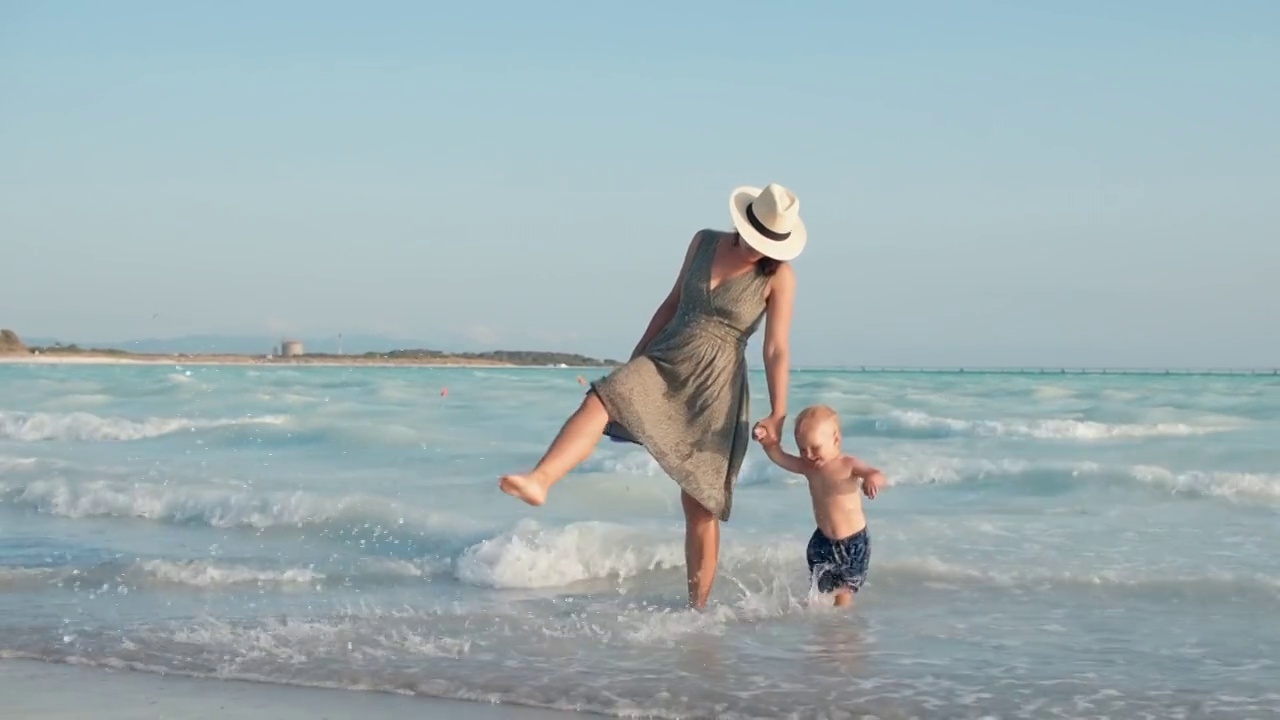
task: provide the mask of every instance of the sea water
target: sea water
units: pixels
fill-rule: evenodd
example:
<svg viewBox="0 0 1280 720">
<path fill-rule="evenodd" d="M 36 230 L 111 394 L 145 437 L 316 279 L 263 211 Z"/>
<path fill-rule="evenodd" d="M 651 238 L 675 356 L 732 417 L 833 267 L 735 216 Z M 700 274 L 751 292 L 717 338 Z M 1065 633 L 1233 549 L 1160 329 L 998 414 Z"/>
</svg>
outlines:
<svg viewBox="0 0 1280 720">
<path fill-rule="evenodd" d="M 868 508 L 872 549 L 870 577 L 852 612 L 814 605 L 803 553 L 813 522 L 803 481 L 771 466 L 753 444 L 740 477 L 710 609 L 685 610 L 682 532 L 677 488 L 637 446 L 603 441 L 593 456 L 552 491 L 548 505 L 533 509 L 497 491 L 499 473 L 528 469 L 582 397 L 581 370 L 545 369 L 0 365 L 0 655 L 196 676 L 399 692 L 643 717 L 792 718 L 1252 718 L 1280 716 L 1280 384 L 1275 377 L 910 374 L 798 371 L 792 375 L 791 410 L 822 401 L 840 411 L 846 448 L 885 470 L 891 484 Z M 768 412 L 763 376 L 752 373 L 753 417 Z"/>
</svg>

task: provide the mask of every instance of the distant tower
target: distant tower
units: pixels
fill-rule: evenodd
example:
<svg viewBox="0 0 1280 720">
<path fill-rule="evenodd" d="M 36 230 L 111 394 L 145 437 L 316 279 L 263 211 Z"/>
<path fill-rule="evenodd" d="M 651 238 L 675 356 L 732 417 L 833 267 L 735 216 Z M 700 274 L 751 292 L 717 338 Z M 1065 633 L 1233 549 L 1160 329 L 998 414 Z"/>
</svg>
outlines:
<svg viewBox="0 0 1280 720">
<path fill-rule="evenodd" d="M 343 354 L 343 334 L 339 332 L 338 336 L 338 348 L 337 352 L 339 356 Z"/>
<path fill-rule="evenodd" d="M 283 357 L 292 357 L 304 355 L 304 350 L 303 343 L 298 340 L 285 340 L 281 342 L 280 355 Z"/>
</svg>

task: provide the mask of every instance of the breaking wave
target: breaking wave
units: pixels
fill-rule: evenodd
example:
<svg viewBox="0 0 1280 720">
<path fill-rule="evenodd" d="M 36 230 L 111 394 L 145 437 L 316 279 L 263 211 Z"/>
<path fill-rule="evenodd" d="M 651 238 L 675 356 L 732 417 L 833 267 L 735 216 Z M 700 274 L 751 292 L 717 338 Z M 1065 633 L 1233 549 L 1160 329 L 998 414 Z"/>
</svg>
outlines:
<svg viewBox="0 0 1280 720">
<path fill-rule="evenodd" d="M 287 420 L 282 416 L 268 416 L 216 419 L 162 418 L 149 418 L 137 421 L 116 417 L 102 417 L 86 412 L 61 413 L 0 411 L 0 438 L 26 442 L 55 441 L 95 442 L 108 441 L 134 441 L 155 438 L 180 432 L 239 425 L 266 424 L 279 425 Z"/>
</svg>

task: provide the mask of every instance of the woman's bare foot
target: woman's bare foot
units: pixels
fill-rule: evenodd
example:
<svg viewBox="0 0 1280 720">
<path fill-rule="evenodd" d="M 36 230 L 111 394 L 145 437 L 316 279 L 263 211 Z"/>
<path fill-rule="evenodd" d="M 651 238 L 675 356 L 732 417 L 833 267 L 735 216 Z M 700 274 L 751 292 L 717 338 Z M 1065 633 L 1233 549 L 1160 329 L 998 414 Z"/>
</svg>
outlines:
<svg viewBox="0 0 1280 720">
<path fill-rule="evenodd" d="M 547 488 L 531 476 L 513 475 L 505 475 L 500 478 L 499 488 L 505 493 L 520 499 L 533 506 L 541 506 L 546 502 Z"/>
<path fill-rule="evenodd" d="M 601 437 L 609 419 L 608 413 L 594 391 L 588 391 L 578 409 L 565 423 L 543 457 L 528 475 L 502 475 L 498 486 L 502 492 L 518 498 L 533 506 L 540 506 L 545 503 L 549 489 L 588 456 Z"/>
</svg>

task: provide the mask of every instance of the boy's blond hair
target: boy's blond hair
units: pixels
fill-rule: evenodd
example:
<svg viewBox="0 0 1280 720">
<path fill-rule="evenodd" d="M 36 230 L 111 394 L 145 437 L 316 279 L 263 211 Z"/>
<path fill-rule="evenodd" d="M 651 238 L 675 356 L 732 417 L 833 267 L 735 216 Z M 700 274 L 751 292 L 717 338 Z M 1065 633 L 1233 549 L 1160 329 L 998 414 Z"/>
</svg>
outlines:
<svg viewBox="0 0 1280 720">
<path fill-rule="evenodd" d="M 838 427 L 838 415 L 836 411 L 828 405 L 823 404 L 819 404 L 804 408 L 796 415 L 794 426 L 797 433 L 804 428 L 815 424 L 819 425 L 831 422 L 836 422 Z"/>
</svg>

